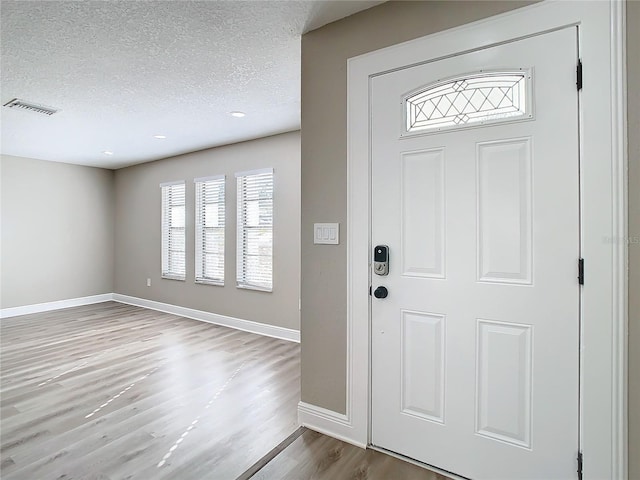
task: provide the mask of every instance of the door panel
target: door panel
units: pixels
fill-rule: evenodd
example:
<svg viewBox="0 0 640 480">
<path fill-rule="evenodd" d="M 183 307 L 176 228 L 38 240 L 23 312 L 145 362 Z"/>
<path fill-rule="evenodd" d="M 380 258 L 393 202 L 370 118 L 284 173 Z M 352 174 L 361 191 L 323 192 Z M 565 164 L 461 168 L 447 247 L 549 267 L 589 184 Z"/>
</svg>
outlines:
<svg viewBox="0 0 640 480">
<path fill-rule="evenodd" d="M 532 251 L 531 244 L 532 218 L 531 213 L 531 138 L 525 138 L 479 143 L 477 147 L 477 170 L 478 240 L 478 281 L 531 284 Z"/>
<path fill-rule="evenodd" d="M 445 315 L 410 311 L 402 311 L 402 343 L 401 348 L 402 362 L 402 402 L 402 412 L 417 417 L 442 423 L 444 422 L 444 401 Z"/>
<path fill-rule="evenodd" d="M 424 151 L 402 153 L 401 158 L 402 179 L 401 192 L 401 209 L 402 235 L 401 262 L 403 275 L 420 277 L 443 278 L 445 269 L 444 230 L 444 149 L 433 149 Z"/>
<path fill-rule="evenodd" d="M 575 274 L 579 252 L 578 108 L 575 75 L 577 48 L 576 28 L 566 29 L 397 71 L 371 79 L 372 179 L 372 243 L 390 246 L 389 275 L 373 277 L 373 289 L 382 284 L 390 290 L 387 299 L 372 298 L 372 444 L 473 479 L 575 479 L 578 438 L 578 372 L 579 288 Z M 498 76 L 498 71 L 525 72 L 522 86 Z M 464 117 L 475 109 L 482 115 L 504 109 L 474 124 Z M 431 83 L 433 93 L 413 96 L 409 108 L 403 101 Z M 440 130 L 414 130 L 431 122 L 438 123 Z M 478 101 L 480 93 L 496 107 Z M 517 113 L 508 104 L 520 105 Z M 485 85 L 481 72 L 488 72 Z"/>
<path fill-rule="evenodd" d="M 477 362 L 476 433 L 484 436 L 527 448 L 531 448 L 531 385 L 532 361 L 531 357 L 532 337 L 532 326 L 482 320 L 478 319 L 477 324 Z"/>
</svg>

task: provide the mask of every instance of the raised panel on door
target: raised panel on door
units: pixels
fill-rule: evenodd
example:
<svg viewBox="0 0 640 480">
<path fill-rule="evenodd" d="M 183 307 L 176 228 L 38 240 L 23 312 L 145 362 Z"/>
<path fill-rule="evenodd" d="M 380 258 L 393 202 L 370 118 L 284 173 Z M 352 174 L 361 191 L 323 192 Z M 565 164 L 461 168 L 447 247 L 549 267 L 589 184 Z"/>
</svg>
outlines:
<svg viewBox="0 0 640 480">
<path fill-rule="evenodd" d="M 532 250 L 531 159 L 531 138 L 523 138 L 477 143 L 477 194 L 478 216 L 477 220 L 478 281 L 532 284 Z"/>
<path fill-rule="evenodd" d="M 479 319 L 477 329 L 477 342 L 476 417 L 476 433 L 492 439 L 531 449 L 531 439 L 532 347 L 533 337 L 531 325 L 520 325 Z"/>
<path fill-rule="evenodd" d="M 444 148 L 412 152 L 403 152 L 401 156 L 401 201 L 402 205 L 400 214 L 402 239 L 401 254 L 402 274 L 406 276 L 441 278 L 445 277 L 445 237 L 444 214 Z"/>
<path fill-rule="evenodd" d="M 401 406 L 403 414 L 412 415 L 421 419 L 441 423 L 445 422 L 444 408 L 445 388 L 444 362 L 445 358 L 445 315 L 411 311 L 401 311 L 402 331 L 402 343 Z"/>
</svg>

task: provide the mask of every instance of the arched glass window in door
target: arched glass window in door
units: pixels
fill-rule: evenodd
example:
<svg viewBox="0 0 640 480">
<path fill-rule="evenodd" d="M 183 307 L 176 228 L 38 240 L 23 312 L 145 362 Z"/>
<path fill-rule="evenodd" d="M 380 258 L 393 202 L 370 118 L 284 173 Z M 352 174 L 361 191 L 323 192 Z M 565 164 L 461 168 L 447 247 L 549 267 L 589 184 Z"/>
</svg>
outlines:
<svg viewBox="0 0 640 480">
<path fill-rule="evenodd" d="M 468 125 L 500 122 L 531 118 L 531 74 L 529 70 L 518 69 L 513 71 L 498 71 L 476 73 L 436 82 L 411 93 L 404 98 L 405 123 L 405 133 L 419 132 L 463 127 Z"/>
</svg>

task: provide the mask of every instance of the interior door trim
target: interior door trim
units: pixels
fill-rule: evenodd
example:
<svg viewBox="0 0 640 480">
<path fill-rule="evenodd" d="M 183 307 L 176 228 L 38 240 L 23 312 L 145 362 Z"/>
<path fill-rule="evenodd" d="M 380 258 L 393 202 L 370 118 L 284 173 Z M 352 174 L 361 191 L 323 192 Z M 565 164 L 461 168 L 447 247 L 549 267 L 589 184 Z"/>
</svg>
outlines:
<svg viewBox="0 0 640 480">
<path fill-rule="evenodd" d="M 613 0 L 608 2 L 542 2 L 494 17 L 352 58 L 348 63 L 348 197 L 347 240 L 348 262 L 347 379 L 346 413 L 339 423 L 326 422 L 323 427 L 326 432 L 360 445 L 370 442 L 370 268 L 370 181 L 370 154 L 369 89 L 371 76 L 419 63 L 505 42 L 568 25 L 578 25 L 580 50 L 578 54 L 584 65 L 584 87 L 580 92 L 581 116 L 580 120 L 582 233 L 582 255 L 586 263 L 587 275 L 582 295 L 581 410 L 581 448 L 587 460 L 584 464 L 584 478 L 627 479 L 627 349 L 626 345 L 627 317 L 627 199 L 625 3 Z"/>
</svg>

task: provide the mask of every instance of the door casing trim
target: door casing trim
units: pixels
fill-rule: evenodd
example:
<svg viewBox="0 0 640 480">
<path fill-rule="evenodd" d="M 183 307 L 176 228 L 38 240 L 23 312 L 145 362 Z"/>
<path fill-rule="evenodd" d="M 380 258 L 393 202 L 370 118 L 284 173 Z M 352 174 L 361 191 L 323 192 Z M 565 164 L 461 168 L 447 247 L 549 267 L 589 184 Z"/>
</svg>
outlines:
<svg viewBox="0 0 640 480">
<path fill-rule="evenodd" d="M 584 65 L 584 86 L 581 92 L 581 125 L 582 255 L 586 260 L 587 274 L 582 296 L 581 393 L 581 449 L 586 459 L 583 472 L 585 479 L 627 479 L 627 264 L 627 195 L 625 3 L 618 0 L 606 2 L 544 2 L 348 59 L 348 163 L 347 173 L 348 195 L 347 240 L 348 264 L 347 378 L 346 412 L 339 423 L 324 423 L 324 431 L 359 445 L 370 443 L 370 277 L 371 225 L 369 88 L 371 78 L 383 73 L 572 25 L 578 25 L 580 34 L 580 56 Z"/>
</svg>

